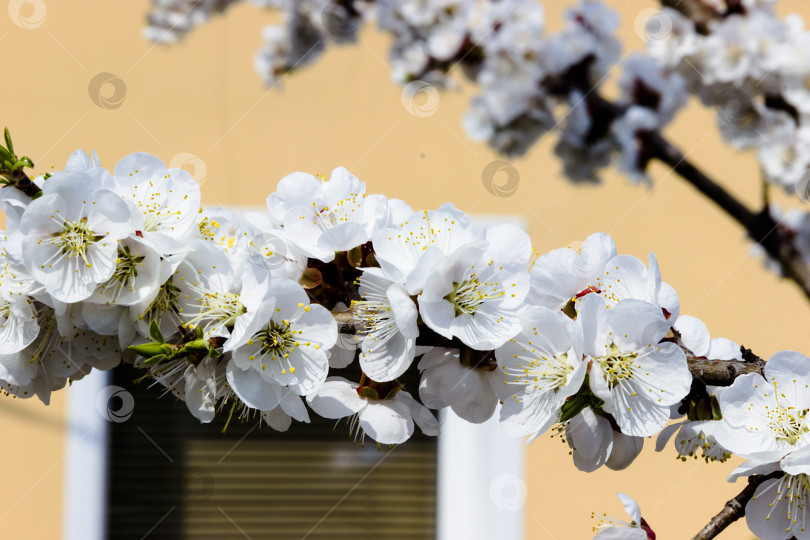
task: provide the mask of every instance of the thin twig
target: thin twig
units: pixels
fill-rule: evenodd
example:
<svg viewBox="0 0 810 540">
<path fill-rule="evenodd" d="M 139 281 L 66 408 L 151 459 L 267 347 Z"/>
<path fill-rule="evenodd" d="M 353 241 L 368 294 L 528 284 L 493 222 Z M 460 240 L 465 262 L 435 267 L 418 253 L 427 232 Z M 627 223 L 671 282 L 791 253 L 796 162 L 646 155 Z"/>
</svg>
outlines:
<svg viewBox="0 0 810 540">
<path fill-rule="evenodd" d="M 745 516 L 745 507 L 754 495 L 758 487 L 763 483 L 768 480 L 780 477 L 783 473 L 779 471 L 768 475 L 755 475 L 748 477 L 748 485 L 735 497 L 728 501 L 722 510 L 710 520 L 708 524 L 696 535 L 691 540 L 709 540 L 716 537 L 734 522 Z"/>
</svg>

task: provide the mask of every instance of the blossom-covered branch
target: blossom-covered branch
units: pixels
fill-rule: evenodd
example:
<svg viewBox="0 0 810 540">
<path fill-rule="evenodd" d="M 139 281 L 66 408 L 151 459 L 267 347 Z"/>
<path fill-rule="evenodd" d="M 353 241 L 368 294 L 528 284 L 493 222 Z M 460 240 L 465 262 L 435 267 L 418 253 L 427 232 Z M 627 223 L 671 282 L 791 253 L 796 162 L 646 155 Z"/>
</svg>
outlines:
<svg viewBox="0 0 810 540">
<path fill-rule="evenodd" d="M 200 188 L 185 170 L 167 168 L 158 158 L 141 152 L 125 157 L 109 172 L 94 155 L 74 151 L 63 170 L 29 179 L 23 170 L 31 160 L 16 157 L 8 136 L 2 166 L 15 171 L 0 191 L 0 204 L 7 217 L 0 257 L 0 387 L 6 394 L 48 402 L 50 393 L 96 369 L 109 370 L 124 360 L 144 372 L 143 379 L 184 401 L 196 419 L 261 422 L 283 432 L 295 421 L 308 423 L 311 413 L 345 421 L 352 440 L 388 445 L 404 443 L 417 427 L 432 436 L 441 430 L 433 411 L 448 409 L 469 422 L 482 423 L 497 414 L 506 434 L 531 440 L 550 430 L 566 441 L 577 469 L 626 469 L 640 453 L 646 438 L 657 434 L 659 451 L 673 438 L 682 459 L 701 453 L 705 461 L 724 461 L 733 453 L 750 459 L 733 476 L 785 473 L 760 484 L 746 508 L 750 528 L 763 538 L 779 538 L 775 525 L 796 535 L 810 488 L 806 412 L 810 407 L 810 358 L 784 350 L 766 362 L 727 338 L 712 338 L 702 321 L 681 313 L 677 291 L 663 280 L 654 253 L 646 263 L 618 252 L 612 239 L 602 232 L 589 236 L 579 249 L 563 248 L 539 255 L 523 230 L 504 223 L 480 228 L 449 202 L 436 210 L 413 210 L 403 201 L 366 193 L 365 184 L 341 167 L 328 177 L 297 173 L 289 174 L 267 198 L 267 211 L 236 214 L 222 208 L 201 208 Z M 646 522 L 633 519 L 628 526 L 649 535 Z M 412 388 L 401 381 L 419 380 Z"/>
</svg>

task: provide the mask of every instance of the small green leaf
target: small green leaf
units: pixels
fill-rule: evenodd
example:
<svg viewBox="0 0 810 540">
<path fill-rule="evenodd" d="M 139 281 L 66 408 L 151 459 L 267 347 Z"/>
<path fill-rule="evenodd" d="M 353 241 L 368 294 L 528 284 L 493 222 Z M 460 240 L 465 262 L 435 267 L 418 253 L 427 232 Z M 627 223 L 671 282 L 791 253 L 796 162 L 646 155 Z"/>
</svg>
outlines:
<svg viewBox="0 0 810 540">
<path fill-rule="evenodd" d="M 5 127 L 4 130 L 4 135 L 6 144 L 6 148 L 7 148 L 9 153 L 13 155 L 14 151 L 10 133 L 7 127 Z"/>
<path fill-rule="evenodd" d="M 33 168 L 34 166 L 33 162 L 27 156 L 23 156 L 13 165 L 12 170 L 16 170 L 20 169 L 24 167 Z"/>
<path fill-rule="evenodd" d="M 161 343 L 165 343 L 165 339 L 160 330 L 157 320 L 153 319 L 150 324 L 149 329 L 149 333 L 151 338 L 157 342 Z"/>
</svg>

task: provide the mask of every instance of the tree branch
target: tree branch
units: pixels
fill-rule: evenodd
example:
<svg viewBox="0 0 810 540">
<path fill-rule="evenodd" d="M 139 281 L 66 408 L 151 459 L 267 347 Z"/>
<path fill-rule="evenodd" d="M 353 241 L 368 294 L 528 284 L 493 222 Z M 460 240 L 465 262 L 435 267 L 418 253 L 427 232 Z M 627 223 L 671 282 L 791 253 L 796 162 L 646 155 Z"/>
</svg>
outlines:
<svg viewBox="0 0 810 540">
<path fill-rule="evenodd" d="M 758 373 L 764 377 L 763 370 L 766 362 L 758 357 L 754 360 L 746 361 L 738 361 L 718 360 L 695 357 L 687 354 L 687 360 L 690 371 L 694 377 L 700 380 L 707 385 L 718 386 L 730 386 L 736 378 L 749 373 Z"/>
<path fill-rule="evenodd" d="M 780 477 L 783 473 L 780 471 L 765 475 L 753 475 L 748 478 L 748 485 L 735 497 L 728 501 L 722 510 L 710 520 L 710 522 L 696 535 L 691 540 L 709 540 L 715 538 L 731 524 L 745 515 L 745 507 L 754 495 L 758 487 L 763 483 L 768 480 Z"/>
<path fill-rule="evenodd" d="M 810 269 L 804 262 L 794 243 L 790 232 L 784 228 L 773 218 L 767 208 L 758 213 L 753 212 L 722 187 L 699 170 L 675 147 L 667 141 L 657 132 L 639 133 L 639 137 L 648 155 L 668 165 L 675 172 L 711 200 L 744 228 L 752 239 L 764 248 L 767 253 L 780 264 L 783 276 L 795 282 L 810 300 Z"/>
</svg>

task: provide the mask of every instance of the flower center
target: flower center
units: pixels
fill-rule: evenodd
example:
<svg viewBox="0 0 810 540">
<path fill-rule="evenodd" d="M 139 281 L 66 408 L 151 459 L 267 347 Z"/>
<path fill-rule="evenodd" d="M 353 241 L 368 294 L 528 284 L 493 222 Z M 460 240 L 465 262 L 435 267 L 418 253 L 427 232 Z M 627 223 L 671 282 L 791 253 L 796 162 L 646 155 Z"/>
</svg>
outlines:
<svg viewBox="0 0 810 540">
<path fill-rule="evenodd" d="M 322 230 L 326 230 L 343 223 L 353 222 L 363 218 L 361 210 L 361 205 L 366 194 L 361 194 L 351 193 L 345 198 L 338 201 L 331 207 L 325 205 L 319 208 L 317 204 L 313 202 L 313 208 L 316 218 L 316 222 Z"/>
<path fill-rule="evenodd" d="M 364 294 L 361 300 L 351 302 L 351 308 L 353 319 L 361 324 L 357 333 L 381 345 L 397 333 L 398 329 L 392 308 L 382 293 L 371 291 Z"/>
<path fill-rule="evenodd" d="M 780 404 L 777 397 L 777 408 L 768 408 L 767 413 L 770 428 L 776 435 L 777 440 L 786 442 L 794 447 L 810 429 L 805 420 L 807 410 L 798 411 L 793 407 L 785 407 Z M 776 384 L 774 381 L 774 387 L 776 390 Z"/>
<path fill-rule="evenodd" d="M 261 350 L 261 354 L 269 354 L 274 357 L 287 358 L 290 350 L 296 345 L 294 333 L 286 321 L 279 323 L 275 321 L 271 321 L 269 325 L 254 336 L 254 339 L 258 339 L 262 343 Z"/>
<path fill-rule="evenodd" d="M 104 294 L 108 289 L 112 289 L 113 293 L 111 299 L 114 303 L 119 298 L 122 290 L 127 286 L 130 290 L 134 289 L 134 281 L 138 274 L 138 269 L 145 257 L 138 254 L 132 254 L 128 246 L 118 246 L 118 257 L 116 260 L 116 268 L 111 278 L 104 284 L 100 286 L 100 293 Z"/>
<path fill-rule="evenodd" d="M 87 267 L 91 266 L 87 259 L 86 254 L 88 246 L 100 240 L 105 237 L 97 235 L 89 229 L 86 217 L 76 221 L 65 220 L 62 231 L 50 235 L 55 237 L 61 251 L 66 255 L 68 259 L 75 256 L 81 257 L 84 261 Z"/>
<path fill-rule="evenodd" d="M 227 252 L 229 248 L 234 248 L 236 238 L 233 233 L 233 226 L 225 235 L 221 229 L 221 224 L 214 219 L 210 219 L 206 216 L 198 225 L 201 234 L 204 239 L 216 243 Z"/>
<path fill-rule="evenodd" d="M 199 293 L 199 310 L 187 324 L 189 328 L 193 328 L 195 325 L 204 324 L 208 322 L 213 322 L 215 328 L 211 328 L 211 332 L 215 330 L 217 326 L 232 326 L 238 317 L 246 313 L 247 310 L 241 302 L 238 294 L 230 292 L 215 291 L 192 285 L 192 289 Z"/>
<path fill-rule="evenodd" d="M 546 356 L 534 349 L 532 343 L 523 344 L 525 354 L 514 354 L 514 358 L 521 360 L 517 367 L 502 367 L 505 374 L 514 376 L 514 381 L 505 381 L 505 384 L 515 384 L 531 386 L 538 391 L 556 391 L 567 383 L 569 374 L 574 371 L 574 367 L 568 362 L 568 353 L 563 353 L 558 356 Z"/>
<path fill-rule="evenodd" d="M 766 520 L 770 521 L 774 511 L 784 512 L 784 506 L 776 503 L 783 500 L 787 506 L 787 516 L 776 516 L 780 521 L 786 517 L 789 524 L 785 530 L 786 537 L 792 537 L 790 531 L 805 531 L 805 525 L 804 515 L 806 508 L 806 500 L 810 491 L 810 480 L 806 474 L 791 475 L 786 474 L 777 481 L 771 483 L 757 496 L 752 497 L 754 501 L 761 497 L 766 498 L 772 498 Z"/>
<path fill-rule="evenodd" d="M 611 388 L 624 380 L 633 378 L 633 369 L 636 365 L 638 354 L 634 352 L 626 353 L 622 353 L 615 344 L 610 344 L 610 353 L 606 356 L 596 359 L 604 374 Z"/>
<path fill-rule="evenodd" d="M 179 311 L 176 301 L 180 293 L 180 289 L 173 284 L 173 277 L 170 277 L 160 288 L 155 298 L 144 312 L 140 315 L 139 320 L 146 318 L 149 320 L 156 320 L 159 324 L 164 313 L 170 312 L 177 314 Z"/>
<path fill-rule="evenodd" d="M 498 298 L 503 296 L 504 292 L 501 288 L 499 282 L 481 281 L 476 272 L 472 271 L 460 282 L 455 282 L 453 291 L 444 297 L 449 302 L 454 306 L 456 317 L 465 314 L 474 315 L 480 305 L 489 300 Z"/>
</svg>

